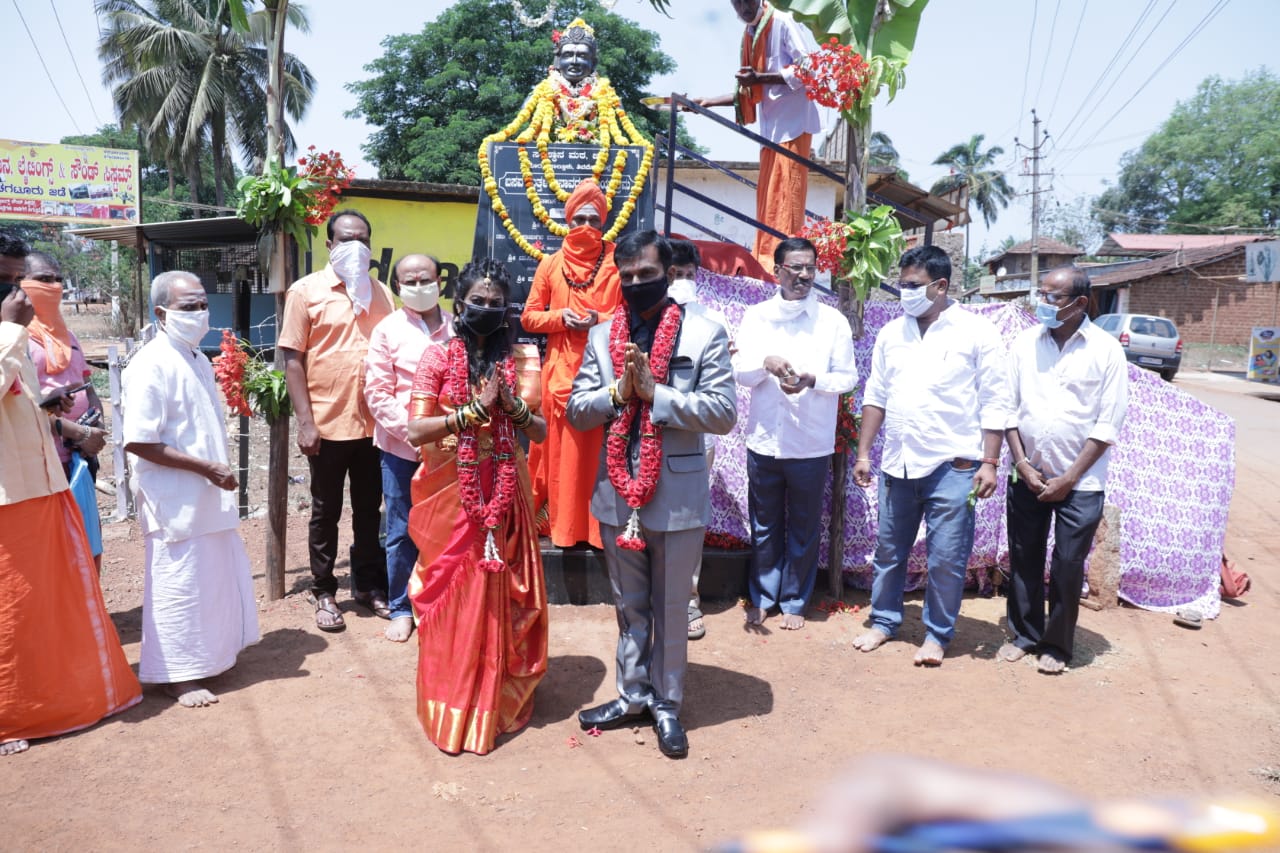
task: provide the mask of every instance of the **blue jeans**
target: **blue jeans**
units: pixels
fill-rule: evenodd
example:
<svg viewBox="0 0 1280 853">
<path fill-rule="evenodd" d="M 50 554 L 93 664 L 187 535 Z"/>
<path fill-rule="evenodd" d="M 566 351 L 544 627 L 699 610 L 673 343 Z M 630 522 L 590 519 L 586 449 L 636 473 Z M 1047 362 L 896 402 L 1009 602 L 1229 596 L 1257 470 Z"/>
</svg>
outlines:
<svg viewBox="0 0 1280 853">
<path fill-rule="evenodd" d="M 873 626 L 892 638 L 903 621 L 903 600 L 908 560 L 922 517 L 925 521 L 928 575 L 923 617 L 927 637 L 945 648 L 953 637 L 960 608 L 967 565 L 972 549 L 975 525 L 974 513 L 967 504 L 978 465 L 971 462 L 968 469 L 959 469 L 949 460 L 924 477 L 909 479 L 882 474 L 879 490 L 879 524 L 871 602 Z"/>
<path fill-rule="evenodd" d="M 403 459 L 393 454 L 381 451 L 381 464 L 386 526 L 386 568 L 391 618 L 411 616 L 412 612 L 407 593 L 407 584 L 417 560 L 418 550 L 408 532 L 408 516 L 412 505 L 410 491 L 412 478 L 419 466 L 418 462 Z"/>
<path fill-rule="evenodd" d="M 816 581 L 824 486 L 830 466 L 830 456 L 802 459 L 774 458 L 748 450 L 748 501 L 753 543 L 753 556 L 748 577 L 749 598 L 753 606 L 767 610 L 776 604 L 784 614 L 803 615 Z"/>
</svg>

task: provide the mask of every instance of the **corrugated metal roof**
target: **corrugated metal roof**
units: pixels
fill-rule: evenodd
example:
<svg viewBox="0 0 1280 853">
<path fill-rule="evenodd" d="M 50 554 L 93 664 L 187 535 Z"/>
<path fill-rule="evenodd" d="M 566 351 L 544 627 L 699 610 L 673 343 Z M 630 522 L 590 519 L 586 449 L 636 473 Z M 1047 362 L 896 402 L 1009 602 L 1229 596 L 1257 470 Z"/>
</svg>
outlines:
<svg viewBox="0 0 1280 853">
<path fill-rule="evenodd" d="M 1101 256 L 1153 256 L 1175 251 L 1180 249 L 1187 250 L 1215 247 L 1235 246 L 1255 241 L 1263 238 L 1257 235 L 1162 234 L 1138 234 L 1111 232 L 1097 252 Z"/>
<path fill-rule="evenodd" d="M 258 238 L 258 231 L 236 217 L 219 217 L 214 218 L 183 220 L 151 224 L 72 229 L 68 232 L 83 238 L 116 242 L 123 246 L 138 248 L 145 243 L 155 243 L 174 248 L 192 248 L 219 245 L 254 243 Z"/>
<path fill-rule="evenodd" d="M 1239 252 L 1243 255 L 1242 245 L 1238 243 L 1234 245 L 1218 245 L 1183 251 L 1177 251 L 1152 259 L 1133 263 L 1118 269 L 1095 275 L 1091 274 L 1091 281 L 1095 287 L 1122 284 L 1185 268 L 1192 268 L 1211 263 Z M 1243 274 L 1243 256 L 1241 260 Z"/>
</svg>

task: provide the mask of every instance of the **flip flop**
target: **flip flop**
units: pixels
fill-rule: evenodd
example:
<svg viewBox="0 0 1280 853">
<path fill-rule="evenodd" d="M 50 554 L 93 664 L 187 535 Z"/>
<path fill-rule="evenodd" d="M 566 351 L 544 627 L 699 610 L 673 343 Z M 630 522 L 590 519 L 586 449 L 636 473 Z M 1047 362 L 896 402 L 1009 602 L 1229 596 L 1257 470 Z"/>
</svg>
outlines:
<svg viewBox="0 0 1280 853">
<path fill-rule="evenodd" d="M 695 629 L 691 626 L 688 630 L 688 640 L 694 640 L 700 639 L 706 635 L 705 624 Z M 688 619 L 690 624 L 695 620 L 701 620 L 703 615 L 699 608 L 692 605 L 688 606 Z"/>
<path fill-rule="evenodd" d="M 336 603 L 334 596 L 326 593 L 322 593 L 314 597 L 316 617 L 316 627 L 322 631 L 334 633 L 343 631 L 346 627 L 344 618 Z M 321 611 L 334 617 L 334 621 L 323 625 L 319 615 Z"/>
<path fill-rule="evenodd" d="M 391 608 L 385 594 L 378 592 L 369 592 L 371 593 L 355 594 L 351 597 L 357 604 L 370 610 L 376 617 L 387 620 L 391 619 Z"/>
<path fill-rule="evenodd" d="M 1184 608 L 1176 612 L 1173 619 L 1174 623 L 1180 626 L 1192 629 L 1200 629 L 1204 620 L 1199 612 L 1189 608 Z"/>
</svg>

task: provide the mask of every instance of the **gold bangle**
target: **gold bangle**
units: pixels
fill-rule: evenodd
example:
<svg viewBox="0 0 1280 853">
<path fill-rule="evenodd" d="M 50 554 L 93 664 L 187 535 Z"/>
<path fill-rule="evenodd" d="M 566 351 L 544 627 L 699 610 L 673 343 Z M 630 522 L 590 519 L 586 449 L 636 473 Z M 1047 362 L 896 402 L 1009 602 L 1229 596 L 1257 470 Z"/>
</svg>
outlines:
<svg viewBox="0 0 1280 853">
<path fill-rule="evenodd" d="M 626 401 L 622 399 L 618 389 L 618 383 L 617 379 L 608 386 L 608 388 L 612 404 L 617 408 L 620 408 L 624 406 Z"/>
</svg>

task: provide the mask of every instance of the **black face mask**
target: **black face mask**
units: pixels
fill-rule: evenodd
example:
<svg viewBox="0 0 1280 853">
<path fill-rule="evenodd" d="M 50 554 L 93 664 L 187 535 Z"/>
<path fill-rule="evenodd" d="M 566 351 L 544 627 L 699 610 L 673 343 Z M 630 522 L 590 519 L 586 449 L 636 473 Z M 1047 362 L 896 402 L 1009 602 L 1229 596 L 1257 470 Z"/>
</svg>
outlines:
<svg viewBox="0 0 1280 853">
<path fill-rule="evenodd" d="M 506 319 L 507 307 L 488 307 L 468 303 L 464 303 L 461 315 L 458 320 L 458 324 L 475 335 L 486 337 L 496 332 L 503 326 Z"/>
<path fill-rule="evenodd" d="M 621 287 L 623 298 L 634 313 L 643 314 L 657 305 L 666 298 L 669 282 L 666 276 L 647 281 Z"/>
</svg>

